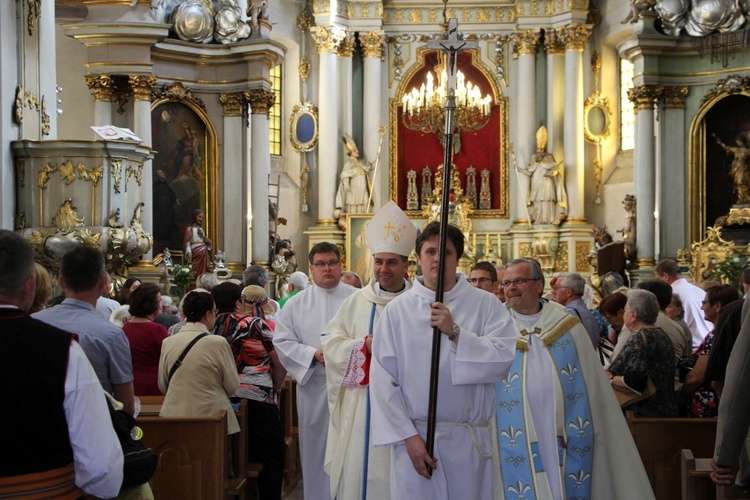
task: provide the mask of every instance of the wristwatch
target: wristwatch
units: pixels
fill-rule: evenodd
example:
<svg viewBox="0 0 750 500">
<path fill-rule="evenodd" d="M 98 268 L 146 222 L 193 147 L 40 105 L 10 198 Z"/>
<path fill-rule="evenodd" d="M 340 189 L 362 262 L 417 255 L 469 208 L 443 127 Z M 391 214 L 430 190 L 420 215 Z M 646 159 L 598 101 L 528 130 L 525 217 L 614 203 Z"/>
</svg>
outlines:
<svg viewBox="0 0 750 500">
<path fill-rule="evenodd" d="M 455 341 L 458 337 L 460 332 L 460 328 L 458 324 L 454 323 L 448 336 L 449 341 Z"/>
</svg>

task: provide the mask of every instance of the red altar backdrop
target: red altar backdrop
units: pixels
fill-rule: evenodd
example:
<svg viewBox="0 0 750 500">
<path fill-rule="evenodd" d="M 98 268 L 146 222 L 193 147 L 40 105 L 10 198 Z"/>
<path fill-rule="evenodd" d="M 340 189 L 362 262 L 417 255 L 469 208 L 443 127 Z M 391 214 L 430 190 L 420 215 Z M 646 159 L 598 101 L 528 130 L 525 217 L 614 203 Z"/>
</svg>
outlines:
<svg viewBox="0 0 750 500">
<path fill-rule="evenodd" d="M 490 183 L 492 210 L 476 211 L 477 216 L 507 216 L 507 202 L 504 198 L 507 191 L 507 174 L 503 169 L 507 155 L 505 148 L 507 133 L 505 129 L 507 121 L 507 101 L 501 96 L 500 101 L 486 75 L 474 66 L 472 53 L 464 52 L 459 57 L 458 69 L 471 81 L 480 88 L 483 96 L 489 93 L 492 97 L 491 115 L 488 124 L 480 130 L 472 132 L 459 131 L 461 144 L 460 152 L 453 157 L 453 162 L 460 174 L 462 188 L 466 191 L 466 169 L 473 166 L 476 170 L 476 188 L 478 194 L 481 187 L 481 170 L 490 169 Z M 443 147 L 436 133 L 427 133 L 407 129 L 402 120 L 401 92 L 398 100 L 392 101 L 392 113 L 397 131 L 395 135 L 396 173 L 391 178 L 391 195 L 402 209 L 406 208 L 407 179 L 406 174 L 409 170 L 415 170 L 417 174 L 417 188 L 421 196 L 422 188 L 422 171 L 426 165 L 432 170 L 434 187 L 434 175 L 439 165 L 443 163 Z M 401 88 L 408 92 L 425 81 L 427 72 L 431 70 L 436 77 L 434 67 L 437 62 L 437 53 L 433 51 L 424 53 L 424 64 Z"/>
</svg>

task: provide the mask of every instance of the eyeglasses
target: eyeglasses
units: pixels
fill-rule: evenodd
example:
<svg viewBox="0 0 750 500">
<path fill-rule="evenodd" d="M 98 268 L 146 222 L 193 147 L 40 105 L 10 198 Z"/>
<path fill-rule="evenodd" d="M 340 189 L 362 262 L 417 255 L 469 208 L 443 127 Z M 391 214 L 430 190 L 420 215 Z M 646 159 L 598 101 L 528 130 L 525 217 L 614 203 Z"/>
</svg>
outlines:
<svg viewBox="0 0 750 500">
<path fill-rule="evenodd" d="M 553 286 L 552 288 L 553 290 L 557 290 L 565 288 L 572 288 L 571 286 L 567 286 L 563 285 L 564 286 Z"/>
<path fill-rule="evenodd" d="M 517 286 L 520 286 L 528 282 L 533 281 L 538 281 L 541 279 L 537 278 L 518 278 L 514 280 L 509 280 L 503 281 L 501 282 L 501 286 L 505 288 L 510 287 L 512 283 L 513 284 Z"/>
<path fill-rule="evenodd" d="M 336 266 L 341 263 L 340 262 L 339 260 L 330 260 L 332 261 L 324 262 L 313 262 L 312 265 L 317 268 L 322 269 L 326 267 L 331 268 L 332 268 Z"/>
<path fill-rule="evenodd" d="M 477 283 L 483 283 L 490 282 L 494 281 L 490 278 L 484 277 L 481 277 L 477 278 L 467 278 L 467 281 L 472 284 Z"/>
</svg>

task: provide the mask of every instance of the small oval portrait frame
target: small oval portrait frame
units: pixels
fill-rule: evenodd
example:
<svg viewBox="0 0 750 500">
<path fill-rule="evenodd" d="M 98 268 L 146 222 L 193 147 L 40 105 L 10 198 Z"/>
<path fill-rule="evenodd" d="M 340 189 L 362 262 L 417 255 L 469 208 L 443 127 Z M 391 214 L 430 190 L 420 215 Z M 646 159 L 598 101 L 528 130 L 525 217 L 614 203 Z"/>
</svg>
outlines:
<svg viewBox="0 0 750 500">
<path fill-rule="evenodd" d="M 608 98 L 604 96 L 597 91 L 587 98 L 584 104 L 584 135 L 587 141 L 596 144 L 603 142 L 611 134 L 611 120 L 612 112 Z M 598 132 L 592 131 L 592 119 L 590 115 L 595 110 L 599 110 L 602 122 Z"/>
<path fill-rule="evenodd" d="M 319 123 L 317 106 L 307 101 L 306 101 L 293 106 L 290 122 L 290 140 L 294 149 L 299 152 L 307 152 L 313 150 L 316 146 L 318 142 L 319 132 Z"/>
</svg>

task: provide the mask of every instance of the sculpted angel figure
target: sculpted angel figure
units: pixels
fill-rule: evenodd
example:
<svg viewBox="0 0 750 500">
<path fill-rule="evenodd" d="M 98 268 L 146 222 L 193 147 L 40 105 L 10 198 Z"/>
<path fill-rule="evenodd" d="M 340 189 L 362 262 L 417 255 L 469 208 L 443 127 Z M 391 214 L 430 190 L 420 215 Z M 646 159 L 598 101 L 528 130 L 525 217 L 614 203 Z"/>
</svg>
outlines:
<svg viewBox="0 0 750 500">
<path fill-rule="evenodd" d="M 554 156 L 546 151 L 547 137 L 548 137 L 546 127 L 541 126 L 536 135 L 537 148 L 536 153 L 531 159 L 527 167 L 516 167 L 518 171 L 530 177 L 530 185 L 528 202 L 531 206 L 530 215 L 535 224 L 552 224 L 559 225 L 567 216 L 568 207 L 567 198 L 559 166 L 561 162 L 556 162 Z"/>
<path fill-rule="evenodd" d="M 729 174 L 732 178 L 737 199 L 737 204 L 740 205 L 750 204 L 750 149 L 747 137 L 740 135 L 735 140 L 737 146 L 729 146 L 725 144 L 714 134 L 712 134 L 717 143 L 727 154 L 731 154 L 733 157 Z"/>
</svg>

